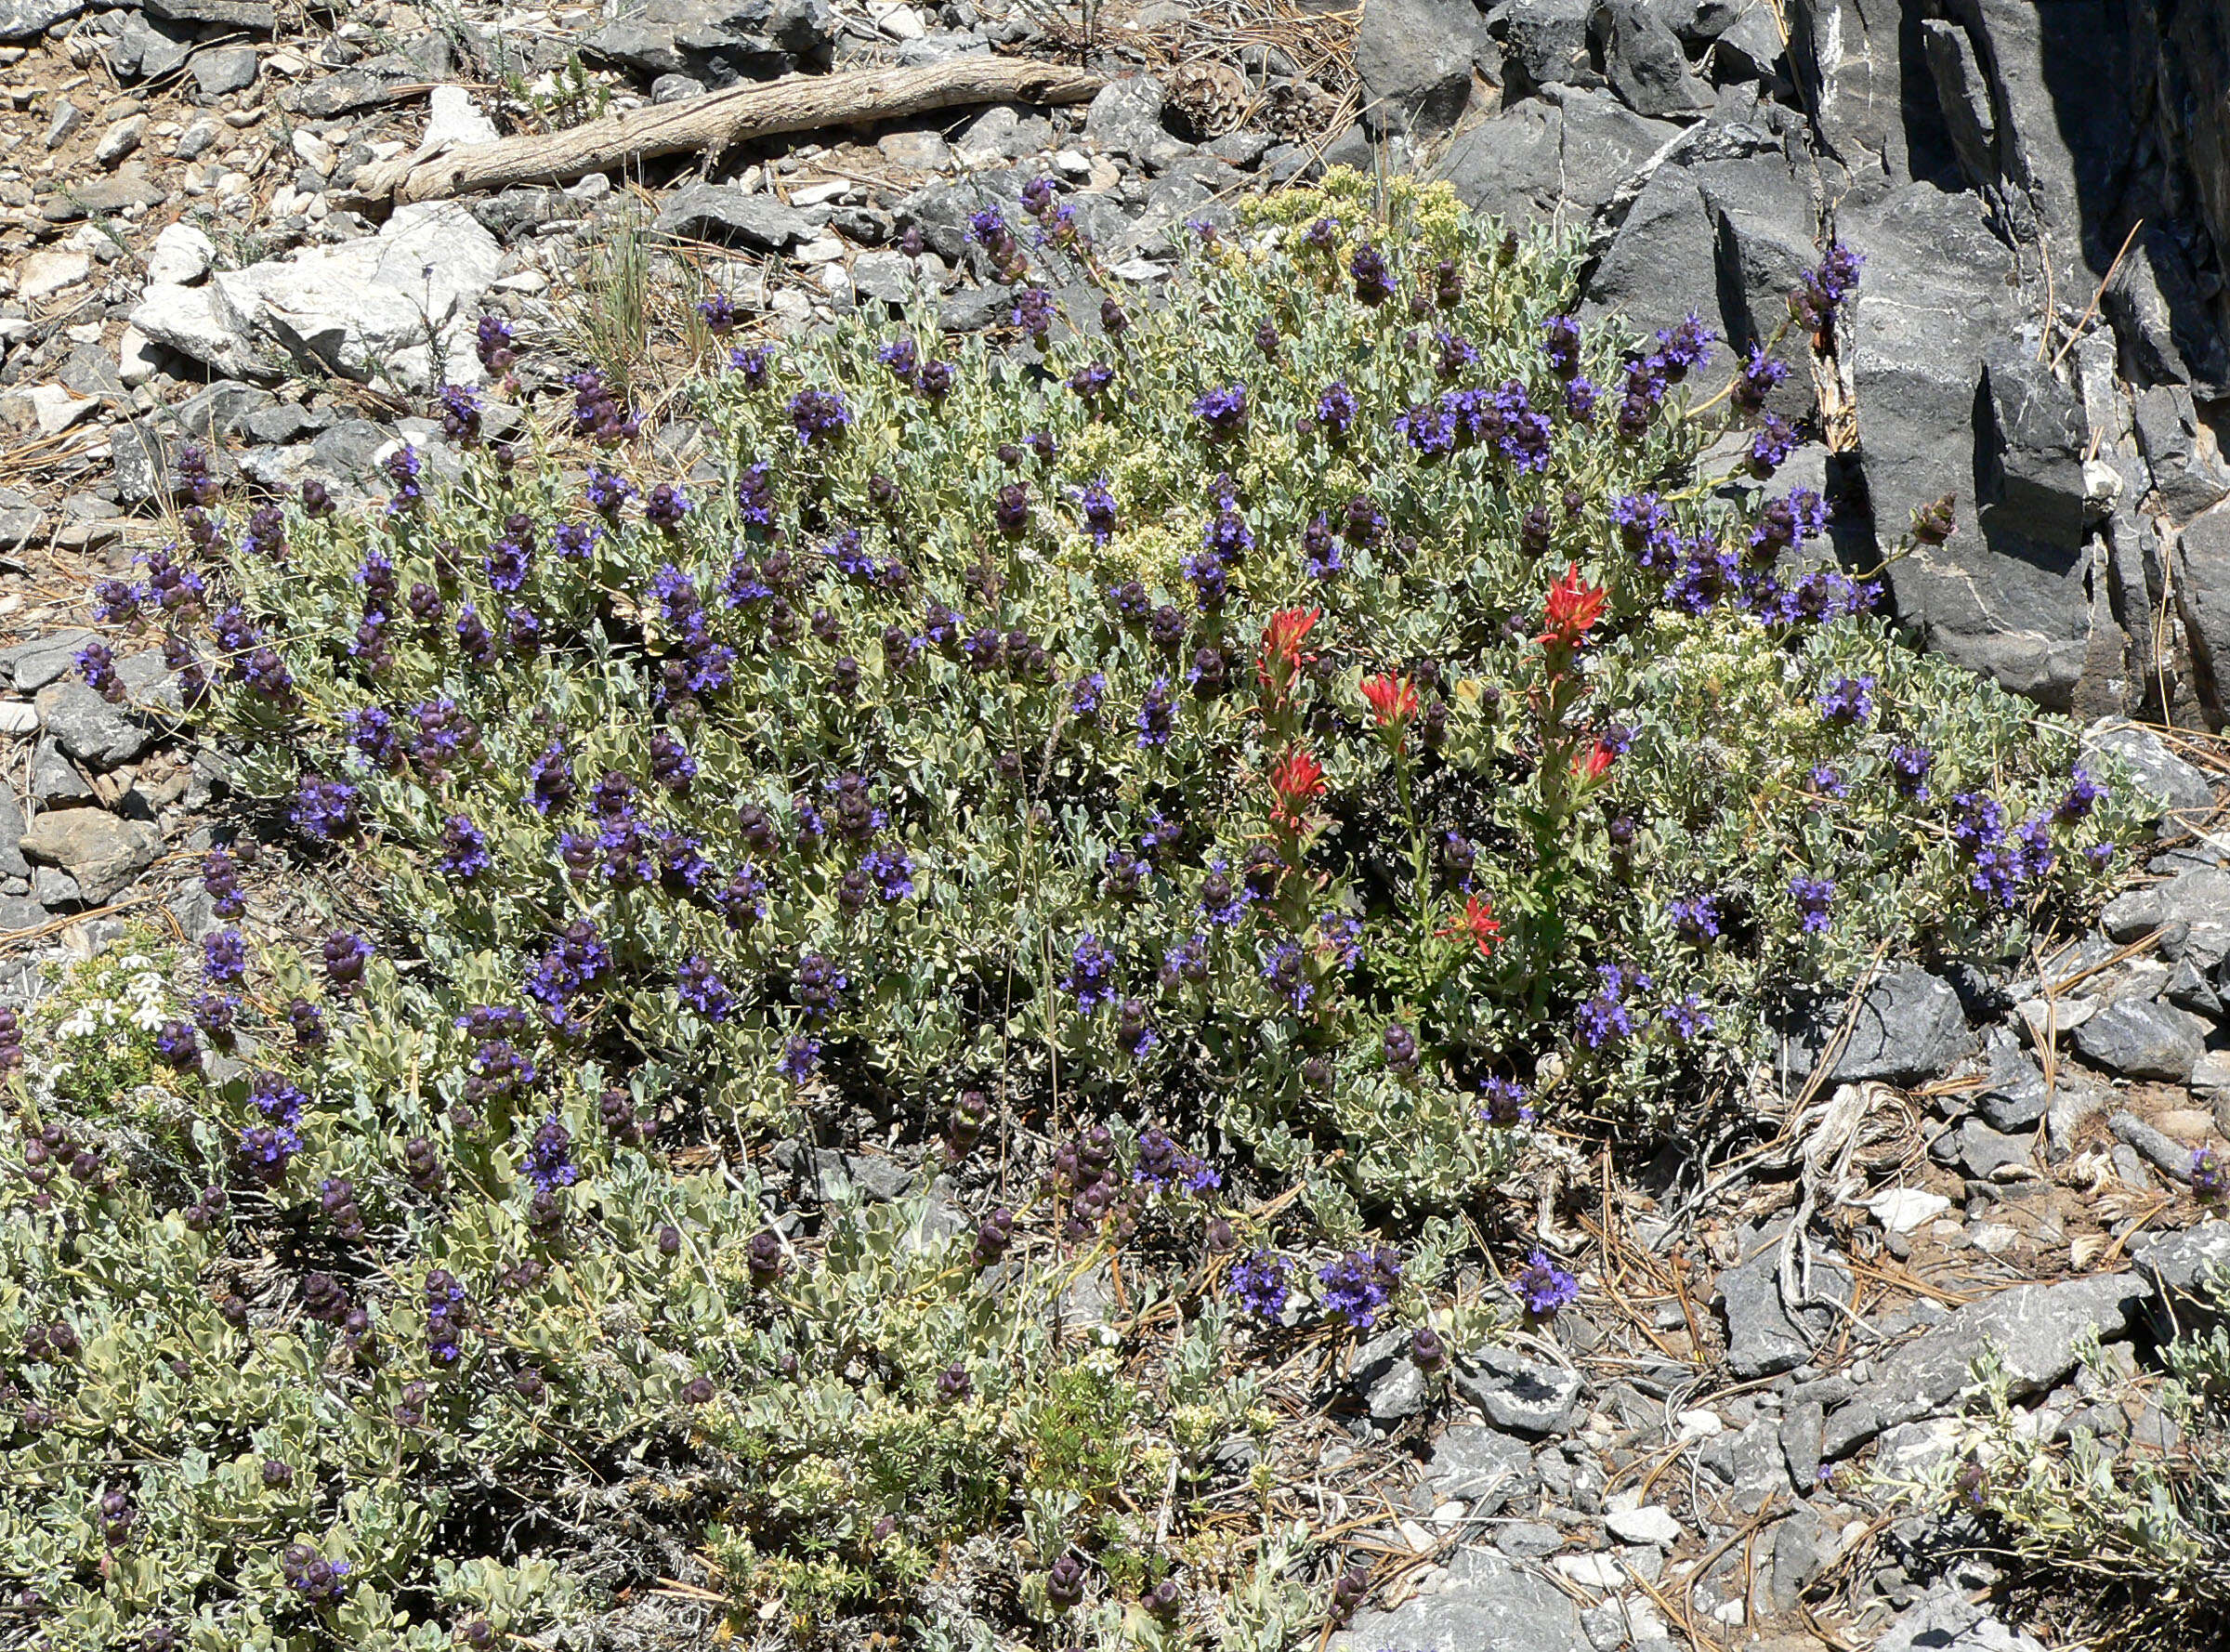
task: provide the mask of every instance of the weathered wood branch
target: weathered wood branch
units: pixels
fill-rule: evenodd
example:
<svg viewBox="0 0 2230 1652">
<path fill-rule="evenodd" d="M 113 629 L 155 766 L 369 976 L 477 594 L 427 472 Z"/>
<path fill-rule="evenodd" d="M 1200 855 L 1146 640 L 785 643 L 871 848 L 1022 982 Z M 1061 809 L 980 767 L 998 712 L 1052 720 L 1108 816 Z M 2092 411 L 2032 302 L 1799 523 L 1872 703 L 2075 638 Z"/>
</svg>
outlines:
<svg viewBox="0 0 2230 1652">
<path fill-rule="evenodd" d="M 350 192 L 363 205 L 397 205 L 524 184 L 561 184 L 641 158 L 721 148 L 770 135 L 899 118 L 950 107 L 1006 102 L 1047 105 L 1088 100 L 1103 85 L 1101 78 L 1066 66 L 1027 59 L 977 56 L 921 67 L 787 77 L 772 82 L 741 85 L 679 102 L 631 111 L 561 132 L 508 138 L 416 161 L 402 159 L 363 166 Z"/>
</svg>

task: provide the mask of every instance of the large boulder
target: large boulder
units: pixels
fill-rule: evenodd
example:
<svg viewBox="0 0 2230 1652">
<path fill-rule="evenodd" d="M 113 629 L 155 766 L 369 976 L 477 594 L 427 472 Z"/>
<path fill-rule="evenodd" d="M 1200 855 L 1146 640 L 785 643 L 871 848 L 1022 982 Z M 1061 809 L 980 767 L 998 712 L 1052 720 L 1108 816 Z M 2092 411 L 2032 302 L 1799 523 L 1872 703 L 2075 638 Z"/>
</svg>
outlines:
<svg viewBox="0 0 2230 1652">
<path fill-rule="evenodd" d="M 373 236 L 215 274 L 200 286 L 153 285 L 132 313 L 133 324 L 147 336 L 228 376 L 274 379 L 302 368 L 410 390 L 429 389 L 438 377 L 458 384 L 476 383 L 482 374 L 472 344 L 480 299 L 503 269 L 503 248 L 460 203 L 439 202 L 404 205 Z"/>
<path fill-rule="evenodd" d="M 2188 524 L 2176 538 L 2174 595 L 2192 659 L 2196 688 L 2218 730 L 2230 721 L 2230 505 L 2210 511 Z"/>
<path fill-rule="evenodd" d="M 160 834 L 151 823 L 122 819 L 98 808 L 78 807 L 47 811 L 33 820 L 19 843 L 22 856 L 32 866 L 55 866 L 73 876 L 85 901 L 97 905 L 103 904 L 152 863 L 163 848 Z"/>
<path fill-rule="evenodd" d="M 1437 169 L 1469 207 L 1521 227 L 1544 218 L 1570 227 L 1586 227 L 1598 210 L 1617 197 L 1653 156 L 1683 134 L 1676 125 L 1639 117 L 1606 92 L 1553 86 L 1541 98 L 1526 99 L 1458 137 Z"/>
<path fill-rule="evenodd" d="M 1472 0 L 1367 0 L 1358 21 L 1353 63 L 1367 95 L 1365 121 L 1382 133 L 1406 133 L 1415 138 L 1436 137 L 1452 128 L 1471 97 L 1474 57 L 1491 51 L 1484 22 Z"/>
<path fill-rule="evenodd" d="M 823 0 L 640 0 L 588 38 L 586 47 L 594 57 L 628 68 L 647 83 L 665 74 L 681 74 L 710 87 L 773 79 L 796 71 L 823 71 L 830 67 L 838 25 Z"/>
</svg>

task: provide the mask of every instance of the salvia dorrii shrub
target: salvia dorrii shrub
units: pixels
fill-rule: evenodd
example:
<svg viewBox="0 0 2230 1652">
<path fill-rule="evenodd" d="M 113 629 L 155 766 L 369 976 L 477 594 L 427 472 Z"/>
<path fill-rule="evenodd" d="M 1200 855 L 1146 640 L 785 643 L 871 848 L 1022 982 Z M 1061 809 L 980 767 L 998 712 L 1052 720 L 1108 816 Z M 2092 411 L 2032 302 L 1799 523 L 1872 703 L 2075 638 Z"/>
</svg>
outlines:
<svg viewBox="0 0 2230 1652">
<path fill-rule="evenodd" d="M 641 413 L 596 372 L 575 374 L 549 427 L 492 444 L 478 394 L 441 399 L 453 455 L 398 447 L 373 505 L 233 509 L 199 463 L 181 468 L 185 538 L 98 594 L 112 626 L 148 630 L 333 920 L 294 948 L 261 938 L 234 846 L 203 867 L 216 924 L 173 970 L 157 952 L 102 962 L 38 1010 L 0 1272 L 0 1357 L 26 1500 L 0 1501 L 0 1566 L 34 1580 L 40 1632 L 58 1646 L 160 1631 L 195 1644 L 437 1645 L 566 1622 L 695 1551 L 736 1619 L 809 1641 L 848 1613 L 1132 1644 L 1211 1627 L 1225 1646 L 1275 1646 L 1354 1609 L 1370 1578 L 1318 1558 L 1234 1439 L 1275 1417 L 1224 1352 L 1310 1331 L 1386 1340 L 1431 1382 L 1495 1324 L 1553 1317 L 1582 1284 L 1546 1252 L 1514 1248 L 1498 1307 L 1431 1305 L 1459 1240 L 1436 1211 L 1519 1173 L 1543 1125 L 1593 1115 L 1673 1121 L 1761 1084 L 1781 1001 L 1893 948 L 1990 946 L 2099 880 L 2130 812 L 2059 725 L 1899 643 L 1875 614 L 1871 570 L 1835 567 L 1817 495 L 1772 481 L 1798 439 L 1764 404 L 1785 369 L 1762 347 L 1704 387 L 1715 343 L 1696 321 L 1646 339 L 1565 314 L 1573 251 L 1472 222 L 1444 192 L 1344 175 L 1268 203 L 1247 236 L 1202 233 L 1172 304 L 1047 285 L 1103 275 L 1047 185 L 972 226 L 986 265 L 1014 287 L 1013 349 L 946 341 L 926 313 L 776 346 L 733 342 L 734 312 L 707 304 L 719 363 L 681 393 L 695 439 L 649 444 Z M 809 1147 L 870 1121 L 908 1133 L 953 1194 L 862 1206 Z M 1834 248 L 1792 298 L 1792 328 L 1826 348 L 1859 272 Z M 1246 1529 L 1187 1501 L 1224 1477 L 1245 1482 Z M 531 342 L 495 321 L 479 337 L 492 376 Z M 1178 1294 L 1149 1363 L 1135 1332 Z M 1180 1485 L 1172 1523 L 1132 1494 Z M 804 1160 L 751 1150 L 807 1129 Z"/>
</svg>

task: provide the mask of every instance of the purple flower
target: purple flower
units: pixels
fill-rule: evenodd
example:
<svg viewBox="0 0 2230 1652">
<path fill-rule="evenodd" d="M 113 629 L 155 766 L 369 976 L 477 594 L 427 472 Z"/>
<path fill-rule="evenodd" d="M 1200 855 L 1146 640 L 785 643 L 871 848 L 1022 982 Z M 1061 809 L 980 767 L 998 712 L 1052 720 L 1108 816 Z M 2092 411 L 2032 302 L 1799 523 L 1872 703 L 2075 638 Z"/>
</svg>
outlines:
<svg viewBox="0 0 2230 1652">
<path fill-rule="evenodd" d="M 1143 1060 L 1159 1042 L 1159 1036 L 1148 1019 L 1145 1005 L 1138 999 L 1123 999 L 1118 1008 L 1115 1041 L 1119 1048 L 1135 1060 Z"/>
<path fill-rule="evenodd" d="M 1529 1110 L 1526 1106 L 1526 1089 L 1516 1081 L 1490 1074 L 1479 1082 L 1482 1116 L 1489 1124 L 1502 1128 L 1509 1128 L 1524 1121 Z"/>
<path fill-rule="evenodd" d="M 1316 424 L 1334 439 L 1346 436 L 1359 413 L 1359 402 L 1343 381 L 1334 380 L 1319 395 L 1316 412 Z"/>
<path fill-rule="evenodd" d="M 1138 744 L 1141 749 L 1155 748 L 1166 745 L 1174 731 L 1174 703 L 1170 678 L 1165 675 L 1157 678 L 1145 696 L 1138 717 Z"/>
<path fill-rule="evenodd" d="M 1319 513 L 1303 532 L 1303 554 L 1305 570 L 1312 579 L 1324 580 L 1345 567 L 1344 551 L 1333 536 L 1327 519 Z"/>
<path fill-rule="evenodd" d="M 1579 1283 L 1575 1276 L 1555 1266 L 1541 1250 L 1535 1249 L 1512 1280 L 1512 1288 L 1524 1305 L 1527 1315 L 1535 1319 L 1548 1318 L 1578 1298 Z"/>
<path fill-rule="evenodd" d="M 1105 545 L 1115 531 L 1117 524 L 1117 505 L 1106 478 L 1102 477 L 1088 484 L 1078 496 L 1085 530 L 1096 545 Z"/>
<path fill-rule="evenodd" d="M 1585 375 L 1575 375 L 1566 385 L 1565 404 L 1568 416 L 1580 423 L 1591 423 L 1600 394 L 1599 388 Z"/>
<path fill-rule="evenodd" d="M 1374 244 L 1366 243 L 1359 245 L 1351 256 L 1349 269 L 1353 282 L 1355 296 L 1366 306 L 1375 308 L 1393 296 L 1396 290 L 1395 280 L 1383 256 Z"/>
<path fill-rule="evenodd" d="M 1714 1026 L 1714 1017 L 1703 1006 L 1699 994 L 1689 993 L 1669 1003 L 1660 1013 L 1660 1018 L 1669 1025 L 1683 1042 L 1690 1042 Z"/>
<path fill-rule="evenodd" d="M 1204 392 L 1192 402 L 1192 413 L 1206 425 L 1210 439 L 1222 439 L 1243 434 L 1247 426 L 1249 410 L 1247 387 L 1242 382 Z"/>
<path fill-rule="evenodd" d="M 677 972 L 676 991 L 682 1002 L 708 1020 L 722 1021 L 730 1017 L 739 1006 L 736 995 L 715 971 L 711 960 L 693 954 L 684 962 Z"/>
<path fill-rule="evenodd" d="M 307 835 L 325 842 L 351 832 L 356 822 L 360 795 L 355 788 L 343 782 L 310 775 L 304 777 L 289 816 L 291 824 Z"/>
<path fill-rule="evenodd" d="M 1704 325 L 1699 316 L 1692 312 L 1670 330 L 1659 330 L 1657 336 L 1659 347 L 1658 358 L 1668 376 L 1675 381 L 1689 371 L 1707 365 L 1711 355 L 1711 346 L 1716 335 Z"/>
<path fill-rule="evenodd" d="M 485 312 L 479 320 L 476 331 L 475 348 L 482 366 L 491 376 L 500 377 L 509 372 L 516 361 L 515 334 L 511 325 L 500 316 Z"/>
<path fill-rule="evenodd" d="M 1243 1311 L 1259 1319 L 1273 1323 L 1280 1320 L 1290 1296 L 1291 1263 L 1271 1251 L 1258 1250 L 1233 1265 L 1228 1276 L 1229 1294 Z"/>
<path fill-rule="evenodd" d="M 485 835 L 471 819 L 462 815 L 452 815 L 445 823 L 441 838 L 441 849 L 435 860 L 436 868 L 445 875 L 462 882 L 470 882 L 483 874 L 492 864 Z"/>
<path fill-rule="evenodd" d="M 1929 793 L 1925 782 L 1934 764 L 1933 754 L 1925 748 L 1899 743 L 1892 747 L 1889 754 L 1892 784 L 1899 794 L 1910 800 L 1924 800 Z"/>
<path fill-rule="evenodd" d="M 1857 288 L 1862 256 L 1839 242 L 1830 244 L 1820 265 L 1806 273 L 1791 299 L 1791 311 L 1802 322 L 1817 331 L 1828 326 L 1837 310 Z"/>
<path fill-rule="evenodd" d="M 778 1065 L 780 1072 L 793 1084 L 802 1084 L 816 1069 L 822 1046 L 820 1038 L 800 1035 L 790 1038 L 786 1042 Z"/>
<path fill-rule="evenodd" d="M 1012 307 L 1010 318 L 1013 325 L 1043 347 L 1055 319 L 1055 310 L 1051 295 L 1043 288 L 1029 284 L 1018 293 Z"/>
<path fill-rule="evenodd" d="M 881 846 L 872 851 L 861 859 L 861 867 L 875 882 L 881 898 L 887 902 L 893 902 L 911 896 L 914 891 L 912 860 L 904 850 L 892 846 Z"/>
<path fill-rule="evenodd" d="M 1767 413 L 1752 435 L 1749 451 L 1749 466 L 1752 475 L 1762 479 L 1768 476 L 1785 461 L 1797 444 L 1798 439 L 1792 427 L 1776 414 Z"/>
<path fill-rule="evenodd" d="M 1847 795 L 1847 787 L 1839 771 L 1830 766 L 1819 765 L 1813 767 L 1807 778 L 1808 789 L 1822 798 L 1844 799 Z"/>
<path fill-rule="evenodd" d="M 1690 898 L 1677 898 L 1670 903 L 1668 911 L 1676 930 L 1693 944 L 1700 945 L 1720 938 L 1722 932 L 1715 896 L 1703 895 Z"/>
<path fill-rule="evenodd" d="M 1318 1267 L 1317 1275 L 1322 1302 L 1327 1311 L 1340 1316 L 1354 1329 L 1364 1331 L 1372 1328 L 1399 1284 L 1402 1262 L 1398 1252 L 1388 1247 L 1352 1251 Z"/>
<path fill-rule="evenodd" d="M 738 311 L 728 295 L 716 293 L 701 301 L 697 307 L 698 313 L 710 333 L 716 336 L 724 335 L 734 329 L 738 320 Z"/>
<path fill-rule="evenodd" d="M 441 427 L 445 437 L 467 446 L 477 442 L 481 432 L 482 406 L 480 396 L 471 387 L 445 384 L 438 394 L 441 408 Z"/>
<path fill-rule="evenodd" d="M 802 447 L 811 448 L 840 437 L 851 423 L 852 415 L 842 396 L 837 393 L 808 389 L 797 393 L 790 399 L 786 410 Z"/>
<path fill-rule="evenodd" d="M 588 468 L 584 492 L 587 503 L 591 507 L 608 518 L 616 517 L 629 498 L 635 496 L 636 491 L 633 484 L 618 473 L 592 465 Z"/>
<path fill-rule="evenodd" d="M 1115 998 L 1115 957 L 1095 934 L 1084 933 L 1072 951 L 1070 966 L 1062 983 L 1062 990 L 1076 997 L 1079 1013 L 1090 1013 Z"/>
<path fill-rule="evenodd" d="M 1753 345 L 1739 369 L 1730 400 L 1744 413 L 1753 414 L 1761 411 L 1770 393 L 1786 379 L 1789 372 L 1787 364 L 1766 355 L 1763 347 Z"/>
<path fill-rule="evenodd" d="M 74 662 L 82 677 L 101 698 L 113 703 L 122 703 L 126 697 L 125 688 L 115 672 L 113 657 L 107 646 L 96 640 L 88 643 L 75 653 Z"/>
<path fill-rule="evenodd" d="M 553 1192 L 558 1187 L 571 1186 L 579 1179 L 579 1171 L 571 1159 L 571 1134 L 553 1112 L 537 1129 L 529 1147 L 523 1168 L 528 1178 L 541 1191 Z"/>
<path fill-rule="evenodd" d="M 1290 1003 L 1296 1013 L 1305 1013 L 1315 991 L 1314 984 L 1307 977 L 1305 953 L 1299 943 L 1289 938 L 1266 945 L 1261 951 L 1260 976 L 1277 996 Z"/>
<path fill-rule="evenodd" d="M 1581 363 L 1581 332 L 1579 322 L 1573 317 L 1559 314 L 1550 317 L 1542 325 L 1542 352 L 1557 374 L 1568 379 L 1578 374 Z"/>
<path fill-rule="evenodd" d="M 1802 933 L 1823 934 L 1830 928 L 1831 904 L 1835 891 L 1833 881 L 1799 875 L 1791 878 L 1789 885 L 1791 897 L 1800 914 Z"/>
<path fill-rule="evenodd" d="M 651 490 L 645 505 L 645 519 L 663 531 L 671 532 L 677 529 L 683 518 L 694 507 L 680 489 L 671 484 L 661 483 Z"/>
<path fill-rule="evenodd" d="M 1581 1037 L 1591 1049 L 1597 1049 L 1616 1039 L 1633 1035 L 1635 1022 L 1624 999 L 1629 989 L 1646 993 L 1652 986 L 1650 976 L 1637 972 L 1630 977 L 1620 965 L 1607 964 L 1596 966 L 1599 983 L 1596 994 L 1580 1005 L 1579 1015 Z"/>
<path fill-rule="evenodd" d="M 2087 817 L 2105 790 L 2082 767 L 2079 766 L 2072 769 L 2070 789 L 2053 809 L 2053 819 L 2064 824 L 2071 824 Z"/>
<path fill-rule="evenodd" d="M 1817 701 L 1823 718 L 1830 723 L 1846 727 L 1863 726 L 1870 717 L 1872 710 L 1871 695 L 1876 684 L 1875 676 L 1868 675 L 1857 678 L 1843 678 L 1836 681 Z"/>
<path fill-rule="evenodd" d="M 765 387 L 768 377 L 768 354 L 762 347 L 735 347 L 729 352 L 728 364 L 742 379 L 748 388 L 757 390 Z"/>
</svg>

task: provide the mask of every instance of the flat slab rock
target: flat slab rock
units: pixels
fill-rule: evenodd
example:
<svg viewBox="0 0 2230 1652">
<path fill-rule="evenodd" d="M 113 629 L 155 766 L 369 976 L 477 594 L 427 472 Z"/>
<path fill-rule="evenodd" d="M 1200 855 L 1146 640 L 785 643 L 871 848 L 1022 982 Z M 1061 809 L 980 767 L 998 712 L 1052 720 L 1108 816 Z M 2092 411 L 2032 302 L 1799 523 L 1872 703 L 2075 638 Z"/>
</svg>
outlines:
<svg viewBox="0 0 2230 1652">
<path fill-rule="evenodd" d="M 1563 1434 L 1570 1429 L 1581 1399 L 1582 1382 L 1579 1374 L 1568 1368 L 1531 1358 L 1506 1348 L 1490 1345 L 1478 1349 L 1460 1362 L 1452 1379 L 1459 1393 L 1477 1406 L 1496 1428 L 1534 1439 Z"/>
<path fill-rule="evenodd" d="M 40 815 L 25 830 L 19 847 L 30 864 L 59 867 L 75 878 L 85 901 L 101 905 L 149 867 L 162 851 L 162 837 L 153 826 L 145 822 L 123 819 L 99 808 L 63 808 Z"/>
<path fill-rule="evenodd" d="M 1584 1632 L 1577 1605 L 1543 1576 L 1490 1551 L 1466 1550 L 1457 1556 L 1439 1593 L 1414 1597 L 1390 1612 L 1360 1611 L 1348 1628 L 1331 1636 L 1329 1652 L 1380 1652 L 1387 1647 L 1415 1652 L 1594 1652 L 1594 1645 Z"/>
<path fill-rule="evenodd" d="M 2154 1290 L 2135 1272 L 2077 1278 L 2053 1284 L 2027 1283 L 1961 1306 L 1940 1325 L 1877 1359 L 1870 1381 L 1825 1420 L 1822 1457 L 1838 1460 L 1884 1430 L 1945 1410 L 1968 1383 L 1974 1361 L 1989 1347 L 1999 1351 L 2015 1398 L 2046 1391 L 2061 1383 L 2075 1368 L 2077 1340 L 2093 1326 L 2107 1339 L 2127 1331 Z"/>
<path fill-rule="evenodd" d="M 1980 1046 L 1968 1027 L 1958 994 L 1948 983 L 1916 966 L 1885 970 L 1852 1013 L 1849 1035 L 1827 1075 L 1830 1082 L 1880 1080 L 1900 1082 L 1938 1077 Z M 1790 1063 L 1792 1075 L 1809 1075 L 1844 1019 L 1844 999 L 1839 996 L 1817 1005 L 1791 1039 Z"/>
</svg>

